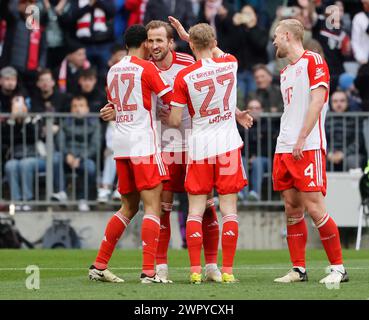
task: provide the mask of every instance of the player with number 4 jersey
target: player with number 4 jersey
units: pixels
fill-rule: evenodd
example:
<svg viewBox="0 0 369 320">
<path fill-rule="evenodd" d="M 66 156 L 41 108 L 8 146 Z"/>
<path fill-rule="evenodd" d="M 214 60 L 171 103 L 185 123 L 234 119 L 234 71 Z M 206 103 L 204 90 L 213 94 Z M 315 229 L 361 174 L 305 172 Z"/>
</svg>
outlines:
<svg viewBox="0 0 369 320">
<path fill-rule="evenodd" d="M 330 270 L 328 275 L 322 279 L 319 283 L 332 284 L 348 281 L 347 273 L 343 265 L 342 253 L 338 228 L 326 210 L 324 199 L 326 192 L 326 175 L 325 166 L 326 142 L 324 128 L 325 117 L 328 108 L 329 90 L 329 71 L 326 61 L 317 53 L 304 50 L 302 43 L 304 27 L 297 19 L 287 19 L 280 22 L 276 28 L 273 43 L 277 50 L 276 54 L 278 58 L 287 58 L 290 63 L 281 72 L 281 90 L 284 102 L 284 110 L 281 120 L 280 133 L 278 137 L 273 166 L 273 180 L 274 190 L 281 192 L 285 205 L 285 210 L 287 221 L 287 241 L 292 264 L 292 268 L 285 276 L 275 279 L 275 282 L 286 283 L 304 281 L 308 280 L 306 269 L 305 254 L 307 238 L 307 228 L 304 216 L 305 209 L 308 212 L 320 234 L 320 237 L 330 263 Z"/>
</svg>

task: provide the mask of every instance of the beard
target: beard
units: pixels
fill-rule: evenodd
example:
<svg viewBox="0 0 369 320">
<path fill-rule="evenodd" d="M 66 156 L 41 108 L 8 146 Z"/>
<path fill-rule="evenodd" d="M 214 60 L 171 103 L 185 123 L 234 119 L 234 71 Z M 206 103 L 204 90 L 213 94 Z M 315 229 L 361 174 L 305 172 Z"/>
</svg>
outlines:
<svg viewBox="0 0 369 320">
<path fill-rule="evenodd" d="M 166 50 L 156 54 L 154 53 L 151 54 L 151 56 L 154 61 L 158 61 L 159 62 L 163 60 L 167 55 L 169 51 L 169 49 Z"/>
</svg>

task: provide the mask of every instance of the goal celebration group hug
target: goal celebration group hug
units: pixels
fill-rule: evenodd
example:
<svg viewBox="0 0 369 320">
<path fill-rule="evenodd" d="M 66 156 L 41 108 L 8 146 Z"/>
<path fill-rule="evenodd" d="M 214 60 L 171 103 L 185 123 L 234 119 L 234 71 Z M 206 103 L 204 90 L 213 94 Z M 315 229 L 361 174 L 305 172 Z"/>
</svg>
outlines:
<svg viewBox="0 0 369 320">
<path fill-rule="evenodd" d="M 142 244 L 142 264 L 141 283 L 171 283 L 167 255 L 171 232 L 170 221 L 174 194 L 187 192 L 189 203 L 186 234 L 190 266 L 189 283 L 199 284 L 205 281 L 233 283 L 238 281 L 233 269 L 239 230 L 237 212 L 237 194 L 248 184 L 241 157 L 242 140 L 237 129 L 237 122 L 248 130 L 254 121 L 247 111 L 237 109 L 237 58 L 218 49 L 214 30 L 210 25 L 203 23 L 192 26 L 187 32 L 176 18 L 168 17 L 169 22 L 154 20 L 145 25 L 134 25 L 125 30 L 124 39 L 129 53 L 110 69 L 107 76 L 107 90 L 108 102 L 101 110 L 101 118 L 106 121 L 115 121 L 115 130 L 112 142 L 118 177 L 118 189 L 121 195 L 122 206 L 109 220 L 96 258 L 88 271 L 90 280 L 119 283 L 125 281 L 108 270 L 108 264 L 117 243 L 139 209 L 139 202 L 143 201 L 144 213 L 141 230 Z M 284 276 L 274 279 L 275 283 L 288 283 L 308 280 L 305 253 L 307 238 L 307 228 L 304 215 L 307 211 L 317 229 L 330 264 L 330 273 L 321 279 L 319 283 L 338 283 L 348 281 L 348 275 L 344 267 L 338 228 L 325 209 L 326 180 L 325 159 L 326 143 L 324 125 L 329 96 L 329 71 L 325 60 L 317 53 L 303 49 L 302 41 L 304 28 L 297 19 L 281 20 L 275 31 L 273 44 L 278 58 L 288 58 L 289 64 L 281 71 L 280 84 L 284 107 L 273 163 L 273 186 L 275 191 L 280 191 L 285 207 L 288 246 L 292 267 Z M 190 55 L 173 50 L 174 29 L 189 45 L 195 58 Z M 222 221 L 218 221 L 213 199 L 213 189 L 217 190 Z M 221 241 L 222 261 L 218 268 L 218 249 Z M 201 262 L 201 251 L 204 250 L 205 266 L 203 273 Z"/>
</svg>

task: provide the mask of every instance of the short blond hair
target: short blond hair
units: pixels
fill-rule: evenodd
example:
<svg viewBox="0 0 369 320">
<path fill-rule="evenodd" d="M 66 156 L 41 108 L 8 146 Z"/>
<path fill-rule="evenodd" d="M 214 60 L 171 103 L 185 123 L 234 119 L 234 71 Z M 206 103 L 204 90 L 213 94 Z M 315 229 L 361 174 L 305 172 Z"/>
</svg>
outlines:
<svg viewBox="0 0 369 320">
<path fill-rule="evenodd" d="M 304 27 L 300 21 L 296 19 L 286 19 L 281 21 L 280 21 L 277 26 L 277 28 L 279 27 L 292 33 L 296 40 L 298 40 L 303 41 L 304 33 Z"/>
<path fill-rule="evenodd" d="M 189 29 L 189 38 L 190 40 L 196 48 L 197 49 L 201 50 L 209 48 L 212 46 L 216 38 L 214 29 L 208 24 L 206 23 L 201 23 L 193 26 Z"/>
</svg>

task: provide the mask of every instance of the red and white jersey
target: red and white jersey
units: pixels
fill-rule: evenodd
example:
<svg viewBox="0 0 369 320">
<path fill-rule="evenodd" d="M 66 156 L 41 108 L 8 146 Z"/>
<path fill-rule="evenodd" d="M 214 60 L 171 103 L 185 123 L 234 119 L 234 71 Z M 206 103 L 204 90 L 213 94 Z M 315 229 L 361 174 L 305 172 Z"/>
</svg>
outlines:
<svg viewBox="0 0 369 320">
<path fill-rule="evenodd" d="M 178 73 L 174 85 L 172 106 L 177 107 L 187 107 L 192 118 L 192 130 L 188 139 L 189 157 L 193 160 L 199 160 L 223 154 L 229 151 L 234 150 L 242 146 L 242 140 L 238 132 L 235 118 L 237 94 L 236 90 L 237 82 L 237 69 L 238 65 L 237 60 L 234 56 L 226 54 L 221 57 L 212 59 L 201 59 L 191 66 L 187 67 Z"/>
<path fill-rule="evenodd" d="M 188 109 L 184 109 L 182 117 L 182 122 L 179 128 L 173 128 L 161 123 L 161 145 L 162 151 L 169 152 L 180 152 L 188 150 L 187 145 L 186 134 L 186 130 L 191 130 L 191 118 Z M 172 51 L 173 59 L 172 63 L 170 67 L 166 69 L 160 69 L 162 77 L 173 87 L 175 79 L 177 75 L 182 69 L 195 63 L 194 58 L 188 54 Z M 168 109 L 170 107 L 164 104 L 161 99 L 158 99 L 157 110 L 160 108 L 164 108 Z"/>
<path fill-rule="evenodd" d="M 292 153 L 294 145 L 296 144 L 299 134 L 304 124 L 305 118 L 309 108 L 311 100 L 310 91 L 322 85 L 327 88 L 325 100 L 326 101 L 315 126 L 307 138 L 303 150 L 314 150 L 321 149 L 326 150 L 326 141 L 324 125 L 326 113 L 328 109 L 329 85 L 330 76 L 328 67 L 326 62 L 319 54 L 306 50 L 299 60 L 293 64 L 289 64 L 281 71 L 280 82 L 281 91 L 284 102 L 284 111 L 281 119 L 280 132 L 277 140 L 276 153 Z"/>
<path fill-rule="evenodd" d="M 151 62 L 143 60 L 134 56 L 126 56 L 109 70 L 107 77 L 108 95 L 109 99 L 114 105 L 116 112 L 116 128 L 113 139 L 113 149 L 115 158 L 122 158 L 147 156 L 161 152 L 160 147 L 160 136 L 157 132 L 156 121 L 156 105 L 157 97 L 161 97 L 171 91 L 171 87 L 162 79 L 158 70 Z"/>
</svg>

